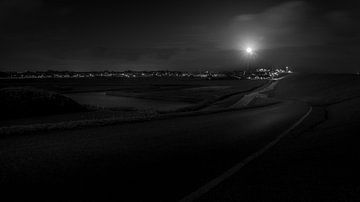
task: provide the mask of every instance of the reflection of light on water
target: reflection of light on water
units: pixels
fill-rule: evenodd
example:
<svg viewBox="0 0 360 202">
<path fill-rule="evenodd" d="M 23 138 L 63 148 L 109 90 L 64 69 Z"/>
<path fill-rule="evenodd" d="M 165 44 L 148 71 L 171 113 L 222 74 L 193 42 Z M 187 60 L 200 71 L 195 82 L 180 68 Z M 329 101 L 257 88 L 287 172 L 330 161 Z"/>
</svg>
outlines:
<svg viewBox="0 0 360 202">
<path fill-rule="evenodd" d="M 106 92 L 89 92 L 87 93 L 80 93 L 68 94 L 67 96 L 81 104 L 97 106 L 102 107 L 131 107 L 139 109 L 144 109 L 167 110 L 173 110 L 191 105 L 189 103 L 177 102 L 171 102 L 155 100 L 137 98 L 129 97 L 117 96 L 107 95 Z"/>
</svg>

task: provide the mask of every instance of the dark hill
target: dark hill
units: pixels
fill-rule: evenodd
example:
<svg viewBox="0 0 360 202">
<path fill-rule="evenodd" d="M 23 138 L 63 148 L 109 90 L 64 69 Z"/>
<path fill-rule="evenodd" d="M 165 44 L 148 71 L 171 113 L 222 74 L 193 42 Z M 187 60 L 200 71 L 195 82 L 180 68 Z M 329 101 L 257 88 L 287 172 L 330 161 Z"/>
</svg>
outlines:
<svg viewBox="0 0 360 202">
<path fill-rule="evenodd" d="M 35 116 L 56 114 L 77 112 L 85 110 L 85 108 L 71 99 L 60 94 L 52 92 L 29 87 L 15 87 L 11 88 L 6 88 L 0 89 L 0 119 L 19 118 Z"/>
</svg>

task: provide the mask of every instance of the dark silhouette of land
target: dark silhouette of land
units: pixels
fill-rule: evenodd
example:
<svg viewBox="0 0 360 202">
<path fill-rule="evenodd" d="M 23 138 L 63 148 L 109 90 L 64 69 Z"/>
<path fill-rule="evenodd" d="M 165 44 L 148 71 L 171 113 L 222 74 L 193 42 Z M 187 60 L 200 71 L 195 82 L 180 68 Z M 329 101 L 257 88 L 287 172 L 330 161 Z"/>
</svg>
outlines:
<svg viewBox="0 0 360 202">
<path fill-rule="evenodd" d="M 277 81 L 270 82 L 242 94 L 232 94 L 213 101 L 205 108 L 180 114 L 172 113 L 159 119 L 118 124 L 104 125 L 100 127 L 90 126 L 65 130 L 54 130 L 8 135 L 1 138 L 0 147 L 0 169 L 2 190 L 14 199 L 35 199 L 69 201 L 174 201 L 182 199 L 206 184 L 249 156 L 263 148 L 285 131 L 294 126 L 295 128 L 285 135 L 278 144 L 270 148 L 261 156 L 248 163 L 234 174 L 195 200 L 206 201 L 312 201 L 339 201 L 343 200 L 356 201 L 359 197 L 359 179 L 357 161 L 359 157 L 357 126 L 359 120 L 360 79 L 355 75 L 340 75 L 294 74 Z M 299 124 L 293 125 L 302 117 L 306 118 Z"/>
</svg>

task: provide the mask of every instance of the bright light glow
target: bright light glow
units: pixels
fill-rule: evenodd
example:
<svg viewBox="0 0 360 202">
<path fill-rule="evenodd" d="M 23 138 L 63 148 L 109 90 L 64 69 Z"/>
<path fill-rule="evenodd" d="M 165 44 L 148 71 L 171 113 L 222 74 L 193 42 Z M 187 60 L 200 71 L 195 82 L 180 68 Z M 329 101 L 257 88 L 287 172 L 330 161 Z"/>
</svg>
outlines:
<svg viewBox="0 0 360 202">
<path fill-rule="evenodd" d="M 253 49 L 249 47 L 247 49 L 246 47 L 246 52 L 249 54 L 253 54 Z"/>
</svg>

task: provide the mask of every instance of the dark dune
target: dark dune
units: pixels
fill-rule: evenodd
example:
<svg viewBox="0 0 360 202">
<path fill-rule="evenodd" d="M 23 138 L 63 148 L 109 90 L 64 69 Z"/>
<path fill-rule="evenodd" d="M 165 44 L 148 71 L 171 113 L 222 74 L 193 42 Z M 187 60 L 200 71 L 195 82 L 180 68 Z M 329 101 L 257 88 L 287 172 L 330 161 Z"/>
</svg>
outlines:
<svg viewBox="0 0 360 202">
<path fill-rule="evenodd" d="M 57 114 L 77 112 L 85 110 L 85 108 L 71 99 L 64 96 L 60 94 L 48 91 L 38 89 L 30 87 L 12 87 L 0 89 L 0 108 L 1 114 L 0 119 L 20 118 L 27 117 L 45 115 Z"/>
</svg>

